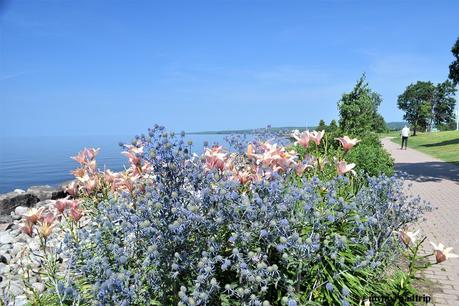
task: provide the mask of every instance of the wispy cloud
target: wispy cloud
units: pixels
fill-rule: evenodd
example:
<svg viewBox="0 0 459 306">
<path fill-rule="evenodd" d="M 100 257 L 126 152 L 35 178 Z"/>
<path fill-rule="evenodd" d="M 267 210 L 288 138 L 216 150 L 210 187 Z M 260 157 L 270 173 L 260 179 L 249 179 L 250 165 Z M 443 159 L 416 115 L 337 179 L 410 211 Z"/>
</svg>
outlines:
<svg viewBox="0 0 459 306">
<path fill-rule="evenodd" d="M 25 72 L 20 72 L 8 74 L 0 75 L 0 81 L 5 81 L 13 79 L 20 77 L 29 73 L 30 72 L 23 71 Z"/>
</svg>

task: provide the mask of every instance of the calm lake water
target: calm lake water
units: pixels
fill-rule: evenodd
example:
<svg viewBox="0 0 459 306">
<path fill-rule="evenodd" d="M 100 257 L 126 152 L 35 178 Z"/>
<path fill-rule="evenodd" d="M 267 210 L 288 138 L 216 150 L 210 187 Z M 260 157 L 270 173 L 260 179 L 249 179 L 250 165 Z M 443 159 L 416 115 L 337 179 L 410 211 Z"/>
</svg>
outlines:
<svg viewBox="0 0 459 306">
<path fill-rule="evenodd" d="M 83 147 L 100 147 L 101 151 L 97 157 L 98 167 L 103 169 L 104 165 L 108 168 L 117 171 L 122 170 L 127 163 L 127 159 L 121 154 L 122 149 L 118 144 L 119 142 L 130 143 L 132 136 L 90 136 L 74 137 L 41 137 L 37 138 L 29 137 L 0 138 L 0 193 L 12 191 L 17 188 L 24 189 L 36 185 L 57 185 L 74 178 L 69 172 L 79 165 L 69 157 L 76 155 Z M 210 144 L 217 143 L 225 145 L 224 135 L 187 135 L 185 139 L 193 141 L 193 152 L 202 152 L 204 140 Z"/>
</svg>

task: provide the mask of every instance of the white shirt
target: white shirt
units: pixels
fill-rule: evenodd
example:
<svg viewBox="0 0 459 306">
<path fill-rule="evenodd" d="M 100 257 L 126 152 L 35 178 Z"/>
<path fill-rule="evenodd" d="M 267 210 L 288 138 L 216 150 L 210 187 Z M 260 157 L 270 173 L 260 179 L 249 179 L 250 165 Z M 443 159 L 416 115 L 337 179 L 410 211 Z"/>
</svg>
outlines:
<svg viewBox="0 0 459 306">
<path fill-rule="evenodd" d="M 401 132 L 402 137 L 408 137 L 409 135 L 409 133 L 410 131 L 408 127 L 404 127 Z"/>
</svg>

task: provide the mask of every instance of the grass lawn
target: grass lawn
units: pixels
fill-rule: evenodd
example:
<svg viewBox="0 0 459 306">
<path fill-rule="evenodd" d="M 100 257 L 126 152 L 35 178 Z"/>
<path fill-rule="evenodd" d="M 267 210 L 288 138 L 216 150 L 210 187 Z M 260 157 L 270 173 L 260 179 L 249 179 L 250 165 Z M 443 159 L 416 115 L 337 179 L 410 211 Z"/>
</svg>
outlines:
<svg viewBox="0 0 459 306">
<path fill-rule="evenodd" d="M 449 162 L 453 163 L 459 166 L 459 131 L 443 131 L 445 132 L 422 133 L 418 132 L 417 136 L 413 136 L 409 137 L 408 143 L 408 147 L 415 149 L 440 159 Z M 401 139 L 398 131 L 392 141 L 396 143 L 401 144 Z"/>
<path fill-rule="evenodd" d="M 378 134 L 380 138 L 389 137 L 399 137 L 400 135 L 400 131 L 391 131 L 384 133 L 380 133 Z"/>
</svg>

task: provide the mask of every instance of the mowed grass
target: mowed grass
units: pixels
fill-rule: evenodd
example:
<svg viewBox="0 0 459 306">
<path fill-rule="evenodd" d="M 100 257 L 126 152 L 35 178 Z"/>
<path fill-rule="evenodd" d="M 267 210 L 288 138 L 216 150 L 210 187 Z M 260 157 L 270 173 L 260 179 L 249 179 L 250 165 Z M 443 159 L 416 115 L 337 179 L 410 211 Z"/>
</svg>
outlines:
<svg viewBox="0 0 459 306">
<path fill-rule="evenodd" d="M 459 166 L 459 131 L 442 131 L 444 132 L 421 133 L 417 132 L 417 136 L 410 136 L 408 142 L 408 147 L 415 149 L 440 159 L 457 165 Z M 392 140 L 394 142 L 401 145 L 401 138 L 398 131 L 396 135 Z"/>
<path fill-rule="evenodd" d="M 390 132 L 380 133 L 378 134 L 380 138 L 389 137 L 396 137 L 400 136 L 400 131 L 388 131 Z"/>
</svg>

